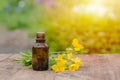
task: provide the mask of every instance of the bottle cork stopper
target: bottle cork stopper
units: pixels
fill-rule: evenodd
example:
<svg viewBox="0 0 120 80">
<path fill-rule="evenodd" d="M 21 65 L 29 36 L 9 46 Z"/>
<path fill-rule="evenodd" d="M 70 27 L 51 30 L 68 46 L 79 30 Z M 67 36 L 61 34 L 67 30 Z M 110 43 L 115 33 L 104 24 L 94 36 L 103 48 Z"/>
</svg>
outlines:
<svg viewBox="0 0 120 80">
<path fill-rule="evenodd" d="M 37 32 L 37 38 L 44 39 L 45 37 L 45 33 L 43 32 Z"/>
</svg>

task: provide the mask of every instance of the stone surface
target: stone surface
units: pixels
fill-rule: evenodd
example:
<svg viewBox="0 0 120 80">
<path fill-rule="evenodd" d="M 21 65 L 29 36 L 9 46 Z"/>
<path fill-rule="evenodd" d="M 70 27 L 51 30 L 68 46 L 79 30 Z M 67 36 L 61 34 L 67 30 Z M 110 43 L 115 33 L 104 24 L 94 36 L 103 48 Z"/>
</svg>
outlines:
<svg viewBox="0 0 120 80">
<path fill-rule="evenodd" d="M 31 69 L 26 68 L 28 67 L 23 66 L 17 61 L 15 60 L 19 57 L 22 57 L 18 54 L 0 54 L 0 80 L 120 80 L 120 55 L 118 54 L 100 54 L 84 55 L 76 55 L 81 58 L 82 58 L 83 62 L 83 64 L 79 70 L 75 72 L 66 71 L 62 73 L 56 73 L 52 71 L 34 71 Z"/>
</svg>

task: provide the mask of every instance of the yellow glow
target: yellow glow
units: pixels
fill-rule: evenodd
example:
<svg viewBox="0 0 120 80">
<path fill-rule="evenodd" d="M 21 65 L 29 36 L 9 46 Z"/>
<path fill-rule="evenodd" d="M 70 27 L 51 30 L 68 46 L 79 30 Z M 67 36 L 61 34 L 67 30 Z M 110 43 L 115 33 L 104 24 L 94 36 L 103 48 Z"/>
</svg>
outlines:
<svg viewBox="0 0 120 80">
<path fill-rule="evenodd" d="M 72 11 L 78 14 L 81 14 L 83 7 L 80 5 L 75 5 L 74 7 L 73 5 Z"/>
<path fill-rule="evenodd" d="M 106 1 L 104 0 L 90 0 L 90 3 L 98 4 L 102 4 Z"/>
<path fill-rule="evenodd" d="M 106 7 L 102 5 L 100 1 L 96 1 L 92 0 L 94 1 L 90 4 L 86 5 L 80 5 L 82 4 L 73 6 L 72 11 L 78 14 L 93 14 L 97 16 L 101 16 L 100 17 L 105 15 L 107 12 L 107 8 Z M 99 3 L 98 4 L 98 2 L 99 2 Z"/>
<path fill-rule="evenodd" d="M 105 7 L 97 4 L 93 4 L 86 6 L 86 7 L 85 11 L 86 9 L 86 13 L 90 13 L 95 14 L 99 16 L 101 16 L 105 15 L 106 11 L 107 11 Z"/>
</svg>

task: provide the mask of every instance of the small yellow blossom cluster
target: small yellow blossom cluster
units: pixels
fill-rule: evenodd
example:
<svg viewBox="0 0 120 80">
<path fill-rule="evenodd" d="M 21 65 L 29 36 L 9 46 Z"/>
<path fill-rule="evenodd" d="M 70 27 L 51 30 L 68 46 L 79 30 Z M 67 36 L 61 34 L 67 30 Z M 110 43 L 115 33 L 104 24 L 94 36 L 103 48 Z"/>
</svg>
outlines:
<svg viewBox="0 0 120 80">
<path fill-rule="evenodd" d="M 77 57 L 78 58 L 73 58 L 73 57 L 72 53 L 68 53 L 67 55 L 63 55 L 63 54 L 58 55 L 58 56 L 59 57 L 55 58 L 56 64 L 52 65 L 52 70 L 56 72 L 64 72 L 66 70 L 73 71 L 77 71 L 81 65 L 82 63 L 81 59 Z"/>
<path fill-rule="evenodd" d="M 83 49 L 84 49 L 83 45 L 79 44 L 79 41 L 77 39 L 73 39 L 72 44 L 74 48 L 75 51 L 79 51 Z"/>
<path fill-rule="evenodd" d="M 56 64 L 53 65 L 52 68 L 55 72 L 64 72 L 65 70 L 65 65 L 67 62 L 65 59 L 64 60 L 62 55 L 59 55 L 56 59 L 55 57 Z"/>
<path fill-rule="evenodd" d="M 76 52 L 73 52 L 73 49 L 72 48 L 67 48 L 66 51 L 67 54 L 62 54 L 58 55 L 55 59 L 54 57 L 55 64 L 52 65 L 52 70 L 56 72 L 64 72 L 66 70 L 73 71 L 77 71 L 82 64 L 82 60 L 81 59 L 77 57 L 78 58 L 73 57 L 73 53 L 74 53 Z M 77 52 L 85 48 L 80 44 L 79 43 L 77 39 L 73 39 L 72 44 L 73 48 L 74 48 L 74 51 L 77 51 Z"/>
</svg>

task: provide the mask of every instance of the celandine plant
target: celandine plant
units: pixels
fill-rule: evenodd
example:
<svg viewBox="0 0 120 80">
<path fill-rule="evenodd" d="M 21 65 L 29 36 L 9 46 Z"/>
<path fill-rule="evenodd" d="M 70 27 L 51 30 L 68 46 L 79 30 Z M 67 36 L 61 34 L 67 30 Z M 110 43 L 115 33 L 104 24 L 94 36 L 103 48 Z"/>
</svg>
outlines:
<svg viewBox="0 0 120 80">
<path fill-rule="evenodd" d="M 77 39 L 73 39 L 73 40 L 72 44 L 73 48 L 67 48 L 66 52 L 61 54 L 59 54 L 56 58 L 55 57 L 53 61 L 55 61 L 53 65 L 50 66 L 52 66 L 52 70 L 56 72 L 64 72 L 66 70 L 73 71 L 77 71 L 82 64 L 82 62 L 81 58 L 77 57 L 74 57 L 73 54 L 74 53 L 77 51 L 78 52 L 83 49 L 85 48 L 80 44 L 79 43 Z"/>
<path fill-rule="evenodd" d="M 49 55 L 49 67 L 50 71 L 51 69 L 56 72 L 64 72 L 66 70 L 73 71 L 77 71 L 82 64 L 82 62 L 81 58 L 73 56 L 75 55 L 73 54 L 80 53 L 80 51 L 84 49 L 84 48 L 79 42 L 77 39 L 73 39 L 72 43 L 72 47 L 71 48 L 67 48 L 66 51 L 60 54 L 59 53 L 56 57 L 56 54 L 53 54 Z M 32 56 L 31 52 L 25 52 L 27 53 L 22 53 L 22 57 L 23 56 L 20 60 L 21 64 L 22 64 L 29 67 L 30 68 L 32 68 L 31 64 L 32 65 L 31 61 L 32 63 Z"/>
<path fill-rule="evenodd" d="M 69 53 L 68 55 L 67 53 L 67 56 L 61 54 L 60 56 L 59 54 L 57 58 L 55 58 L 55 62 L 57 62 L 53 65 L 52 66 L 52 70 L 56 72 L 64 72 L 66 70 L 74 71 L 78 70 L 82 63 L 81 59 L 77 57 L 75 59 L 72 54 L 73 53 Z"/>
</svg>

